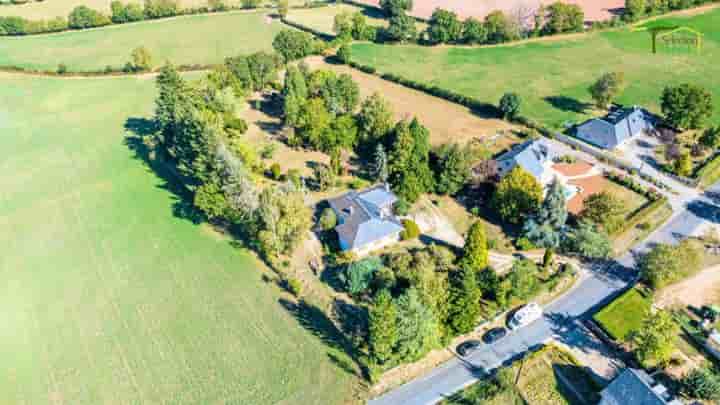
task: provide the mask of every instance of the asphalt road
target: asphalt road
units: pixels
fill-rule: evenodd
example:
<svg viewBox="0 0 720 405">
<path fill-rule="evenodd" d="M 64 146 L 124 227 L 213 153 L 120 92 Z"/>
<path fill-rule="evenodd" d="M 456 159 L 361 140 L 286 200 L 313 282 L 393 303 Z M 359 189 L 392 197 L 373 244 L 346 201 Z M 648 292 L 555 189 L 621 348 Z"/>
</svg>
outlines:
<svg viewBox="0 0 720 405">
<path fill-rule="evenodd" d="M 632 250 L 612 263 L 589 269 L 589 275 L 570 291 L 544 308 L 544 317 L 536 322 L 510 334 L 505 338 L 491 345 L 484 345 L 470 356 L 463 359 L 457 357 L 434 369 L 429 373 L 368 402 L 371 405 L 419 405 L 434 404 L 478 379 L 489 371 L 511 362 L 528 350 L 543 343 L 552 338 L 566 336 L 576 328 L 578 318 L 591 314 L 609 302 L 612 298 L 635 280 L 635 260 L 638 254 L 654 243 L 674 243 L 693 233 L 705 222 L 720 223 L 720 208 L 716 205 L 720 200 L 720 183 L 716 183 L 708 192 L 690 201 L 665 224 Z"/>
</svg>

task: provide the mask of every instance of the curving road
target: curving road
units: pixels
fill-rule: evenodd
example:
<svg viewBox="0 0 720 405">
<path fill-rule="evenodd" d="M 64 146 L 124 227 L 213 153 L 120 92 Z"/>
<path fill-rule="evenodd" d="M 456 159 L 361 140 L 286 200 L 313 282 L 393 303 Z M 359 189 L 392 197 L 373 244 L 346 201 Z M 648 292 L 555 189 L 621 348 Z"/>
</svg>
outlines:
<svg viewBox="0 0 720 405">
<path fill-rule="evenodd" d="M 436 403 L 480 378 L 489 371 L 512 361 L 531 348 L 542 344 L 552 338 L 569 338 L 578 326 L 578 319 L 588 316 L 606 304 L 635 281 L 636 275 L 634 268 L 636 255 L 656 243 L 674 243 L 694 233 L 706 222 L 720 223 L 720 181 L 702 195 L 698 195 L 686 202 L 681 210 L 676 212 L 669 221 L 629 252 L 612 263 L 587 269 L 589 275 L 570 291 L 546 307 L 544 318 L 520 330 L 513 332 L 495 344 L 485 345 L 466 359 L 455 358 L 434 369 L 429 373 L 368 402 L 371 405 L 423 405 Z"/>
</svg>

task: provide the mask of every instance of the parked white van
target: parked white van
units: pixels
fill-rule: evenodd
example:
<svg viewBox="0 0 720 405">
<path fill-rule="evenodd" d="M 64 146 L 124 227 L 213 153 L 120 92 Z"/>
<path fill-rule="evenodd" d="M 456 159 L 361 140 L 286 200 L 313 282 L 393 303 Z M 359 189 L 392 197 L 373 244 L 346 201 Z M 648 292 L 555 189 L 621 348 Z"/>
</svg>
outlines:
<svg viewBox="0 0 720 405">
<path fill-rule="evenodd" d="M 525 326 L 533 322 L 542 317 L 543 313 L 542 308 L 536 303 L 529 303 L 517 311 L 512 317 L 508 323 L 509 328 L 512 330 L 516 330 Z"/>
</svg>

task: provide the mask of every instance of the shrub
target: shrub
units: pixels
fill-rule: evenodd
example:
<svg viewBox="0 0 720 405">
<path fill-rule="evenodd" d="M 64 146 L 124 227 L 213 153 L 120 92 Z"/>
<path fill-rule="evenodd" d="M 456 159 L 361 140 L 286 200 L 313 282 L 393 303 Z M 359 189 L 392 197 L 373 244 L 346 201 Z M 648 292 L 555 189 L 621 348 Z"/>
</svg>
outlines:
<svg viewBox="0 0 720 405">
<path fill-rule="evenodd" d="M 337 217 L 334 210 L 330 208 L 325 208 L 322 213 L 319 219 L 319 224 L 322 230 L 327 231 L 332 230 L 337 224 Z"/>
<path fill-rule="evenodd" d="M 166 17 L 174 16 L 179 14 L 179 8 L 177 0 L 145 0 L 144 7 L 145 17 L 151 19 L 161 18 Z"/>
<path fill-rule="evenodd" d="M 520 237 L 522 238 L 517 239 L 515 243 L 517 249 L 521 251 L 531 250 L 536 249 L 536 247 L 529 239 L 525 237 Z"/>
<path fill-rule="evenodd" d="M 242 0 L 241 3 L 243 9 L 253 9 L 258 8 L 261 2 L 260 0 Z"/>
<path fill-rule="evenodd" d="M 282 175 L 282 171 L 281 166 L 277 163 L 273 163 L 270 168 L 270 174 L 272 179 L 276 180 L 280 180 Z"/>
<path fill-rule="evenodd" d="M 344 64 L 348 64 L 350 62 L 351 58 L 351 49 L 349 45 L 348 44 L 344 44 L 338 49 L 337 56 L 338 60 Z"/>
<path fill-rule="evenodd" d="M 148 49 L 142 46 L 133 49 L 131 55 L 133 71 L 137 72 L 141 72 L 148 71 L 152 69 L 152 57 Z"/>
<path fill-rule="evenodd" d="M 687 393 L 690 397 L 707 400 L 720 400 L 720 376 L 712 369 L 703 367 L 703 368 L 694 369 L 683 378 L 682 383 L 683 391 Z"/>
<path fill-rule="evenodd" d="M 382 262 L 380 258 L 376 257 L 369 257 L 362 260 L 350 263 L 339 275 L 340 280 L 344 283 L 346 291 L 353 295 L 359 294 L 365 292 L 370 286 L 375 274 L 382 266 Z"/>
<path fill-rule="evenodd" d="M 75 29 L 84 29 L 94 27 L 98 27 L 110 24 L 111 22 L 108 17 L 98 11 L 89 8 L 85 6 L 76 6 L 71 12 L 68 18 L 68 27 Z"/>
<path fill-rule="evenodd" d="M 402 222 L 404 228 L 400 236 L 402 240 L 409 240 L 414 239 L 420 236 L 420 230 L 418 225 L 413 221 L 405 218 Z"/>
<path fill-rule="evenodd" d="M 292 278 L 290 278 L 286 280 L 286 285 L 288 292 L 289 292 L 296 297 L 300 297 L 302 290 L 302 284 L 299 279 Z"/>
<path fill-rule="evenodd" d="M 403 199 L 399 199 L 395 204 L 394 207 L 394 212 L 398 215 L 402 216 L 407 215 L 411 207 L 409 203 Z"/>
<path fill-rule="evenodd" d="M 67 66 L 63 63 L 60 63 L 57 68 L 57 73 L 60 75 L 62 75 L 66 73 L 68 69 L 67 70 Z"/>
</svg>

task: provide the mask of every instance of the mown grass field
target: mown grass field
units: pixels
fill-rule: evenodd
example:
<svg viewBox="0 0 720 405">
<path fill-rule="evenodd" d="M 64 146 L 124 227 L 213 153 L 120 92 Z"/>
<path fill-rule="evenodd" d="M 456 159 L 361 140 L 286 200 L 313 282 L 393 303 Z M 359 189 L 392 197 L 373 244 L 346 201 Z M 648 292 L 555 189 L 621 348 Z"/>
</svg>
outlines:
<svg viewBox="0 0 720 405">
<path fill-rule="evenodd" d="M 57 79 L 0 74 L 0 85 L 4 108 L 0 112 L 0 188 L 0 266 L 3 282 L 0 294 L 0 350 L 2 403 L 128 404 L 135 403 L 212 404 L 346 404 L 357 381 L 335 364 L 345 358 L 308 331 L 279 302 L 283 296 L 275 286 L 262 282 L 263 264 L 210 229 L 172 214 L 177 199 L 167 186 L 124 144 L 126 119 L 133 127 L 151 114 L 155 89 L 151 78 Z"/>
<path fill-rule="evenodd" d="M 57 17 L 67 17 L 75 7 L 83 5 L 107 14 L 111 13 L 110 5 L 113 0 L 49 0 L 37 1 L 31 0 L 24 4 L 5 4 L 0 6 L 0 15 L 5 16 L 18 16 L 30 19 L 47 19 Z M 185 8 L 196 8 L 208 6 L 207 0 L 179 0 L 180 7 Z M 226 0 L 225 3 L 229 5 L 240 5 L 240 0 Z M 143 0 L 128 0 L 123 3 L 137 3 L 142 4 Z"/>
<path fill-rule="evenodd" d="M 522 98 L 521 114 L 555 128 L 562 128 L 564 123 L 574 123 L 599 113 L 592 108 L 590 95 L 587 89 L 601 74 L 611 71 L 625 72 L 627 87 L 617 101 L 630 105 L 637 104 L 659 112 L 659 97 L 665 85 L 688 82 L 702 85 L 714 94 L 715 110 L 712 122 L 720 124 L 720 31 L 716 28 L 720 22 L 720 10 L 716 10 L 691 17 L 677 17 L 658 20 L 651 24 L 679 24 L 692 27 L 704 33 L 704 47 L 701 54 L 678 50 L 673 51 L 663 50 L 654 56 L 651 52 L 651 38 L 649 32 L 634 32 L 627 28 L 616 31 L 575 35 L 562 39 L 544 40 L 515 45 L 476 48 L 443 46 L 437 47 L 384 45 L 361 43 L 353 45 L 353 60 L 361 64 L 375 66 L 381 73 L 393 73 L 411 79 L 447 88 L 495 105 L 504 92 L 517 92 Z"/>
<path fill-rule="evenodd" d="M 596 314 L 594 318 L 610 336 L 621 342 L 627 338 L 630 332 L 641 327 L 644 316 L 650 309 L 652 303 L 652 299 L 642 294 L 640 290 L 632 288 L 612 302 Z"/>
<path fill-rule="evenodd" d="M 385 19 L 381 11 L 369 8 L 364 8 L 348 4 L 336 4 L 331 6 L 299 9 L 290 9 L 286 19 L 292 22 L 298 23 L 329 35 L 337 35 L 334 31 L 334 22 L 335 16 L 345 12 L 353 13 L 362 12 L 367 18 L 367 23 L 372 26 L 383 27 L 388 25 L 388 20 Z"/>
<path fill-rule="evenodd" d="M 21 37 L 0 37 L 0 66 L 20 66 L 26 68 L 53 70 L 62 62 L 72 71 L 102 70 L 109 65 L 118 69 L 130 60 L 131 50 L 142 45 L 149 49 L 153 57 L 153 63 L 158 66 L 169 60 L 176 64 L 202 64 L 221 63 L 225 57 L 265 50 L 272 50 L 272 42 L 275 35 L 286 26 L 274 18 L 268 24 L 267 12 L 233 12 L 216 14 L 188 16 L 112 26 L 97 29 Z"/>
</svg>

